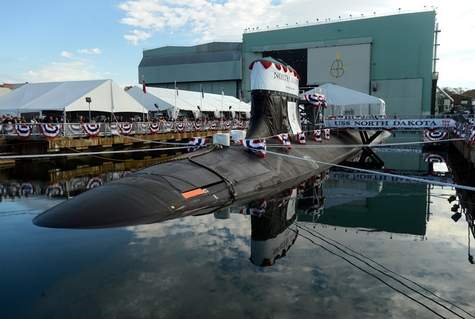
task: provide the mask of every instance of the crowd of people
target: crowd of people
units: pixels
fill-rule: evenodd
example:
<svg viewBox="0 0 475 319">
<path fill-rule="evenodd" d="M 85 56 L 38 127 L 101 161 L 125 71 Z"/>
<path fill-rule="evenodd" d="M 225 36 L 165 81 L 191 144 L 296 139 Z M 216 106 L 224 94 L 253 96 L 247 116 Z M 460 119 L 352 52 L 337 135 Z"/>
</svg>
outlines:
<svg viewBox="0 0 475 319">
<path fill-rule="evenodd" d="M 61 123 L 65 120 L 64 119 L 61 115 L 61 117 L 49 115 L 50 116 L 40 116 L 32 117 L 28 119 L 23 116 L 4 115 L 0 115 L 0 123 L 5 124 L 27 124 L 48 123 Z"/>
</svg>

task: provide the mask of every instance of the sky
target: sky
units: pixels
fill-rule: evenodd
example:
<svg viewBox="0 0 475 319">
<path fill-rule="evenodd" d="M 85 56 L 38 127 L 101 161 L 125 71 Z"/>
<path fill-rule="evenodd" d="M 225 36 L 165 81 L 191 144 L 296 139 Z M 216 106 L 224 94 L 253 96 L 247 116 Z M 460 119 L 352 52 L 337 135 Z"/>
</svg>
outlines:
<svg viewBox="0 0 475 319">
<path fill-rule="evenodd" d="M 475 30 L 475 0 L 399 0 L 335 0 L 331 1 L 311 0 L 102 0 L 39 0 L 2 1 L 0 13 L 2 24 L 0 31 L 0 82 L 36 82 L 112 78 L 122 86 L 137 83 L 137 69 L 143 50 L 168 45 L 193 45 L 213 41 L 241 41 L 244 28 L 270 25 L 303 23 L 320 19 L 367 15 L 397 13 L 400 7 L 403 11 L 417 11 L 434 7 L 437 11 L 437 18 L 441 31 L 439 39 L 440 46 L 438 56 L 439 86 L 475 88 L 475 41 L 473 37 Z"/>
</svg>

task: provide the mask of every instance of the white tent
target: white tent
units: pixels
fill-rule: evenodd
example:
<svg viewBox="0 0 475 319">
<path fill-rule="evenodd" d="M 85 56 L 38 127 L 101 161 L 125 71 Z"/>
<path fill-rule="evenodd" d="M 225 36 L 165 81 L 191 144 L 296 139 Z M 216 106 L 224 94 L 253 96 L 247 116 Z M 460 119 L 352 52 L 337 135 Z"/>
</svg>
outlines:
<svg viewBox="0 0 475 319">
<path fill-rule="evenodd" d="M 305 100 L 304 96 L 310 94 L 324 94 L 329 108 L 325 111 L 325 115 L 385 115 L 385 102 L 380 98 L 366 94 L 333 84 L 324 84 L 319 86 L 301 94 L 300 98 Z"/>
<path fill-rule="evenodd" d="M 116 84 L 111 80 L 90 80 L 88 81 L 78 81 L 35 83 L 30 83 L 26 84 L 6 95 L 0 97 L 0 113 L 8 113 L 12 114 L 47 111 L 64 111 L 68 112 L 81 111 L 89 111 L 89 106 L 86 100 L 86 96 L 91 98 L 90 111 L 109 112 L 116 112 L 147 113 L 142 105 L 128 95 Z"/>
<path fill-rule="evenodd" d="M 194 116 L 198 117 L 200 112 L 214 112 L 218 118 L 223 111 L 235 112 L 245 112 L 248 116 L 250 113 L 250 105 L 234 97 L 230 96 L 192 91 L 150 87 L 145 88 L 147 93 L 144 93 L 142 88 L 134 86 L 126 91 L 150 111 L 168 111 L 171 116 L 176 117 L 180 110 L 189 111 L 193 112 Z"/>
</svg>

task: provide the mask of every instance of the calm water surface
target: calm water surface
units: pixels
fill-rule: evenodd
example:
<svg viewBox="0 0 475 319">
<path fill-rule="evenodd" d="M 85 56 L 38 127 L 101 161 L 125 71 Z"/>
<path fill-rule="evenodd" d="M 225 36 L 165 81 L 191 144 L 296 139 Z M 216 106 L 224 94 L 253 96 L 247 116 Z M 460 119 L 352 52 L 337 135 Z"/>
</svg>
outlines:
<svg viewBox="0 0 475 319">
<path fill-rule="evenodd" d="M 50 171 L 44 167 L 36 168 L 36 179 L 18 169 L 3 171 L 0 210 L 0 318 L 311 318 L 432 318 L 437 317 L 460 318 L 438 304 L 433 299 L 465 318 L 471 317 L 453 305 L 475 315 L 475 266 L 469 262 L 469 241 L 474 240 L 464 215 L 458 222 L 454 222 L 448 197 L 456 192 L 452 189 L 395 181 L 385 181 L 373 176 L 334 171 L 330 172 L 323 182 L 312 181 L 312 187 L 291 189 L 283 193 L 246 204 L 225 208 L 213 214 L 176 219 L 157 224 L 102 230 L 63 230 L 38 228 L 31 223 L 33 217 L 70 196 L 127 174 L 128 168 L 115 165 Z M 381 152 L 387 167 L 406 172 L 423 173 L 428 169 L 422 152 Z M 443 301 L 406 279 L 414 281 L 448 301 Z"/>
</svg>

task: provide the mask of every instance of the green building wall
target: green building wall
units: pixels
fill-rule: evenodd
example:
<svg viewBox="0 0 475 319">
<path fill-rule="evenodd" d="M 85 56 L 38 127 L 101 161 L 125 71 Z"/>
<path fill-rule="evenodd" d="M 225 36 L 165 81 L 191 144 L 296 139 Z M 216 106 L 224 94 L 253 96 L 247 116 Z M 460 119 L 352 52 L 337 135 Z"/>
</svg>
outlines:
<svg viewBox="0 0 475 319">
<path fill-rule="evenodd" d="M 250 86 L 248 65 L 255 59 L 262 57 L 262 52 L 284 50 L 366 43 L 371 43 L 370 87 L 379 81 L 412 79 L 417 83 L 422 82 L 422 91 L 420 105 L 411 105 L 405 99 L 406 95 L 411 94 L 410 90 L 415 90 L 411 86 L 387 93 L 391 96 L 380 96 L 388 100 L 387 114 L 404 114 L 411 115 L 430 114 L 431 107 L 435 19 L 436 15 L 434 11 L 430 11 L 372 18 L 338 22 L 261 32 L 247 33 L 243 35 L 243 89 L 247 98 L 249 94 Z M 367 92 L 377 96 L 379 92 Z"/>
</svg>

